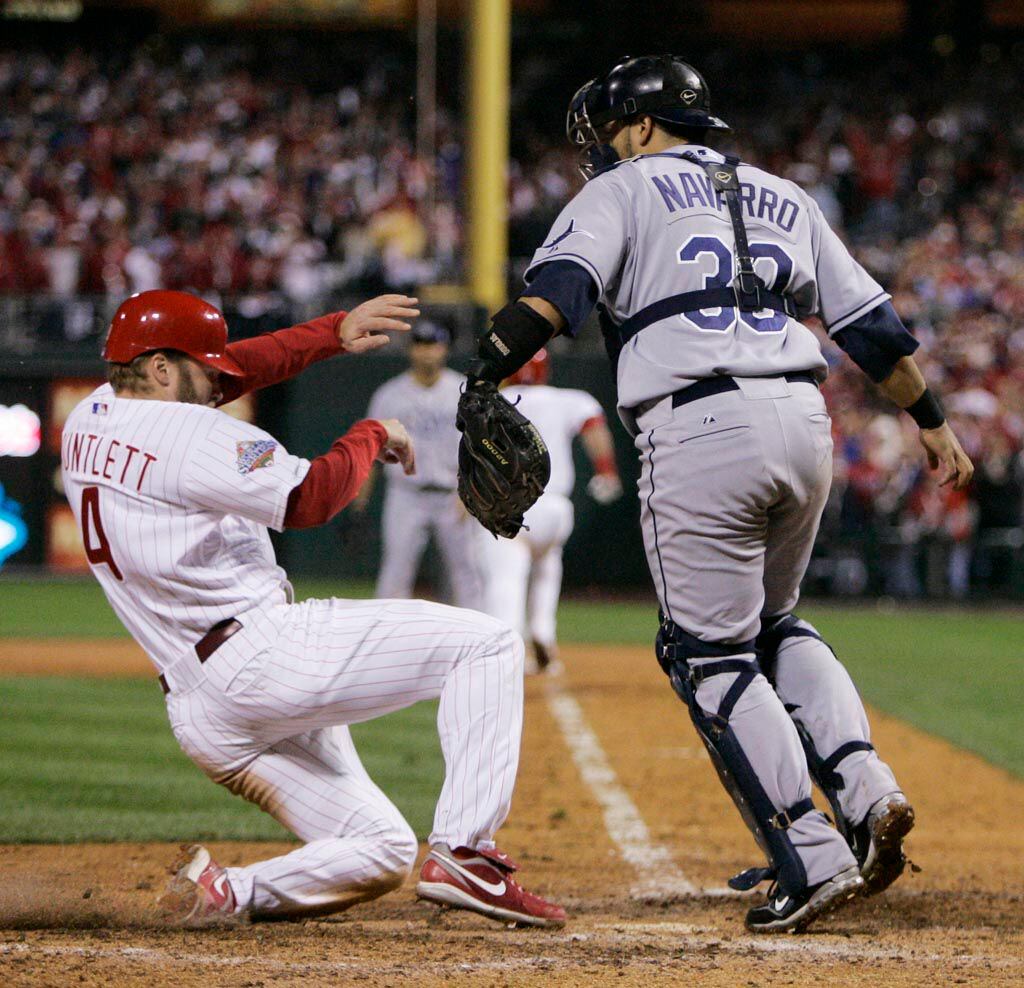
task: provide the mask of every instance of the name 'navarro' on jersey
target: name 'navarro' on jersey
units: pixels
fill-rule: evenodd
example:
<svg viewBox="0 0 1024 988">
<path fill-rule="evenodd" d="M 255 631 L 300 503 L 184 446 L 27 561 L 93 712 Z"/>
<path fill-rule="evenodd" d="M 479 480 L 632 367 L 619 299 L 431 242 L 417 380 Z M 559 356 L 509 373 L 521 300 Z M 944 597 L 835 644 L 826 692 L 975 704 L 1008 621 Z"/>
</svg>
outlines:
<svg viewBox="0 0 1024 988">
<path fill-rule="evenodd" d="M 648 176 L 659 193 L 668 212 L 698 208 L 715 209 L 720 212 L 726 208 L 722 193 L 715 189 L 710 179 L 705 173 L 681 170 L 675 175 L 669 173 Z M 766 185 L 755 186 L 752 182 L 739 182 L 739 198 L 746 217 L 773 224 L 788 234 L 792 231 L 800 211 L 800 206 L 795 200 Z"/>
</svg>

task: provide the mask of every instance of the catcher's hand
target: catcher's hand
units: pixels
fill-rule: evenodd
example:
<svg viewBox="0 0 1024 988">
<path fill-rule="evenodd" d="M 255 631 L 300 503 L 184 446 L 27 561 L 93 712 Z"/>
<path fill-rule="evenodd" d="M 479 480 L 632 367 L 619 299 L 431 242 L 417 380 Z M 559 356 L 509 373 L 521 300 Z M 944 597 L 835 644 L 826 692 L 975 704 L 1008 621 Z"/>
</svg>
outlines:
<svg viewBox="0 0 1024 988">
<path fill-rule="evenodd" d="M 497 537 L 514 538 L 522 527 L 524 514 L 540 497 L 550 476 L 550 459 L 547 448 L 536 427 L 499 393 L 495 385 L 485 381 L 472 381 L 459 399 L 456 424 L 462 434 L 459 450 L 458 493 L 468 512 Z"/>
</svg>

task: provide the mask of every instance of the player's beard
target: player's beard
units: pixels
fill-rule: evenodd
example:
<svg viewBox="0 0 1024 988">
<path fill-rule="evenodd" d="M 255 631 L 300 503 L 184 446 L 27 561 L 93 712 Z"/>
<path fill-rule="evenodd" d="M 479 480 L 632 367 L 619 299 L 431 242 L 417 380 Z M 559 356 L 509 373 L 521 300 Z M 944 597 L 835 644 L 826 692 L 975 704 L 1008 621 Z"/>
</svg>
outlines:
<svg viewBox="0 0 1024 988">
<path fill-rule="evenodd" d="M 203 404 L 190 374 L 181 366 L 177 394 L 177 399 L 179 402 L 192 404 Z"/>
</svg>

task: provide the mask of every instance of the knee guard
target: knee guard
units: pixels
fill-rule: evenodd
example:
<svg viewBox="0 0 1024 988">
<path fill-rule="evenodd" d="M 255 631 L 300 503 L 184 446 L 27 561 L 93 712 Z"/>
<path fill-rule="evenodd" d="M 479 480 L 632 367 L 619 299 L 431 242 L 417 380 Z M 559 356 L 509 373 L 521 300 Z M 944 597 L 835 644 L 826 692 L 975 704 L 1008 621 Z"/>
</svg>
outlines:
<svg viewBox="0 0 1024 988">
<path fill-rule="evenodd" d="M 851 841 L 850 826 L 841 811 L 838 795 L 845 787 L 845 779 L 835 770 L 846 757 L 857 751 L 874 751 L 874 746 L 866 740 L 849 740 L 825 757 L 820 755 L 806 726 L 796 715 L 796 709 L 787 704 L 786 708 L 793 719 L 806 755 L 811 778 L 826 797 L 832 810 L 836 825 L 847 841 Z M 788 639 L 797 638 L 812 638 L 824 644 L 835 657 L 834 651 L 813 626 L 791 614 L 770 619 L 755 640 L 755 649 L 762 671 L 775 688 L 779 647 Z"/>
<path fill-rule="evenodd" d="M 793 822 L 814 809 L 811 799 L 801 800 L 793 806 L 777 808 L 767 795 L 729 723 L 729 717 L 743 693 L 761 670 L 756 659 L 741 659 L 736 656 L 754 651 L 754 640 L 733 644 L 704 642 L 663 618 L 656 640 L 657 657 L 678 696 L 687 706 L 692 721 L 724 786 L 769 862 L 769 868 L 750 869 L 729 881 L 730 886 L 739 890 L 751 889 L 762 880 L 773 877 L 785 894 L 796 894 L 806 886 L 807 876 L 802 862 L 786 831 Z M 695 695 L 703 679 L 726 673 L 739 673 L 715 712 L 709 713 L 700 706 Z M 689 664 L 695 658 L 720 660 L 699 665 Z"/>
</svg>

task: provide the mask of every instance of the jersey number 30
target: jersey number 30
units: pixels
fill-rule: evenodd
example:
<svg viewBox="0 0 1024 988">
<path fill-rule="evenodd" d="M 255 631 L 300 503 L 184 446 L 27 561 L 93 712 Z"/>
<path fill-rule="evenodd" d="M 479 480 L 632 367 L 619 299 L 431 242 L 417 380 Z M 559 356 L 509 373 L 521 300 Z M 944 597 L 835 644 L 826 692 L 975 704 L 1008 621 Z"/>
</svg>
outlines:
<svg viewBox="0 0 1024 988">
<path fill-rule="evenodd" d="M 693 236 L 683 244 L 678 253 L 678 263 L 683 264 L 699 264 L 703 270 L 708 266 L 704 258 L 712 259 L 713 271 L 705 275 L 703 289 L 729 288 L 732 284 L 734 276 L 734 262 L 732 250 L 720 239 L 710 236 Z M 734 328 L 738 315 L 743 324 L 758 333 L 778 333 L 785 329 L 787 321 L 785 313 L 767 310 L 763 317 L 754 313 L 738 311 L 735 307 L 722 307 L 690 312 L 681 317 L 703 332 L 728 332 Z M 772 291 L 782 293 L 788 287 L 793 271 L 793 260 L 778 244 L 753 241 L 749 246 L 757 273 Z M 775 267 L 771 279 L 765 277 L 767 264 Z"/>
<path fill-rule="evenodd" d="M 123 577 L 111 553 L 109 541 L 102 525 L 99 502 L 99 489 L 96 485 L 83 488 L 81 507 L 81 523 L 84 547 L 87 559 L 93 565 L 106 564 L 117 579 L 121 581 Z"/>
</svg>

